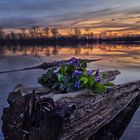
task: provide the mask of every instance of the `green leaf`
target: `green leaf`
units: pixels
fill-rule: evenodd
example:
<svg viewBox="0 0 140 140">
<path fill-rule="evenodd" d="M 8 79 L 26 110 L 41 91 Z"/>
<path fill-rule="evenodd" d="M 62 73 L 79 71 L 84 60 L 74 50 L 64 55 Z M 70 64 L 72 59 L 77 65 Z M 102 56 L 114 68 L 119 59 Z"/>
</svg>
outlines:
<svg viewBox="0 0 140 140">
<path fill-rule="evenodd" d="M 52 87 L 52 89 L 57 89 L 59 86 L 59 82 L 55 82 Z"/>
<path fill-rule="evenodd" d="M 58 81 L 62 82 L 66 82 L 66 77 L 64 75 L 60 74 L 58 74 L 57 78 L 58 76 Z"/>
<path fill-rule="evenodd" d="M 68 64 L 70 65 L 67 65 L 66 73 L 70 75 L 73 73 L 74 70 L 75 72 L 76 68 L 73 64 Z"/>
<path fill-rule="evenodd" d="M 102 73 L 102 77 L 103 79 L 107 79 L 107 75 L 104 73 Z"/>
<path fill-rule="evenodd" d="M 105 91 L 105 86 L 103 84 L 99 83 L 95 83 L 92 89 L 93 89 L 93 92 L 97 93 L 101 93 Z"/>
<path fill-rule="evenodd" d="M 62 91 L 66 89 L 66 84 L 64 83 L 60 83 L 59 87 L 60 91 L 61 89 Z"/>
<path fill-rule="evenodd" d="M 82 61 L 81 63 L 81 67 L 84 68 L 88 67 L 87 66 L 87 62 L 86 61 Z"/>
<path fill-rule="evenodd" d="M 42 84 L 42 78 L 40 76 L 37 81 L 39 84 Z"/>
<path fill-rule="evenodd" d="M 88 79 L 88 78 L 83 76 L 80 78 L 80 82 L 81 80 L 83 87 L 86 83 L 87 85 Z"/>
<path fill-rule="evenodd" d="M 66 74 L 66 65 L 64 64 L 62 64 L 60 68 L 60 73 L 64 75 Z"/>
<path fill-rule="evenodd" d="M 50 78 L 51 80 L 53 73 L 54 75 L 54 69 L 50 69 L 45 73 L 47 74 L 42 74 L 42 77 L 41 77 L 44 82 L 47 82 Z"/>
<path fill-rule="evenodd" d="M 94 79 L 93 75 L 91 75 L 88 77 L 88 81 L 87 86 L 90 88 L 92 88 L 94 83 Z"/>
<path fill-rule="evenodd" d="M 67 86 L 66 91 L 69 92 L 74 92 L 75 91 L 74 84 L 73 83 L 69 83 Z"/>
<path fill-rule="evenodd" d="M 114 86 L 116 85 L 112 82 L 110 82 L 106 84 L 103 85 L 108 86 Z"/>
</svg>

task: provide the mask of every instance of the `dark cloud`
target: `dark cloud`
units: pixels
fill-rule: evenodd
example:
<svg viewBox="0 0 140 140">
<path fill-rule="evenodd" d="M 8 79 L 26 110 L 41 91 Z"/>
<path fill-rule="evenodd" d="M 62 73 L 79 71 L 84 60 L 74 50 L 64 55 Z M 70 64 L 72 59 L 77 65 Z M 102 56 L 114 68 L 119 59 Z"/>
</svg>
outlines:
<svg viewBox="0 0 140 140">
<path fill-rule="evenodd" d="M 10 28 L 12 27 L 13 28 L 27 27 L 35 25 L 39 25 L 39 20 L 32 18 L 10 18 L 8 19 L 4 19 L 1 21 L 0 22 L 1 27 Z M 26 25 L 28 26 L 25 26 Z"/>
<path fill-rule="evenodd" d="M 65 27 L 77 27 L 82 26 L 80 27 L 89 26 L 99 28 L 104 27 L 111 28 L 132 27 L 132 25 L 134 29 L 135 26 L 128 23 L 121 23 L 122 20 L 135 20 L 136 25 L 139 24 L 140 12 L 140 3 L 136 0 L 116 0 L 101 0 L 103 1 L 95 0 L 22 0 L 24 1 L 16 0 L 0 0 L 0 26 L 2 26 L 6 28 L 14 28 L 27 27 L 35 25 L 45 26 L 54 27 L 52 26 L 64 28 Z M 100 20 L 102 22 L 96 23 L 91 23 L 84 25 L 80 24 L 80 22 L 87 21 L 92 21 Z"/>
</svg>

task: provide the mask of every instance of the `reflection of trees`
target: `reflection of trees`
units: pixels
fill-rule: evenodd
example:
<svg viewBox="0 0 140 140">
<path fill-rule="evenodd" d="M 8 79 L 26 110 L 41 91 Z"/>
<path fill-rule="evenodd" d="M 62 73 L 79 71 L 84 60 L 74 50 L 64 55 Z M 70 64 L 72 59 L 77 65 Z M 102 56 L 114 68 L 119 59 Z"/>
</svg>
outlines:
<svg viewBox="0 0 140 140">
<path fill-rule="evenodd" d="M 3 57 L 5 54 L 5 46 L 1 47 L 0 48 L 0 57 Z"/>
<path fill-rule="evenodd" d="M 82 45 L 74 46 L 76 45 L 67 46 L 63 47 L 63 46 L 32 46 L 13 46 L 15 45 L 9 46 L 1 46 L 0 49 L 0 56 L 11 55 L 17 54 L 30 55 L 38 56 L 42 55 L 43 56 L 58 55 L 59 53 L 63 53 L 63 48 L 70 50 L 75 54 L 73 55 L 78 55 L 83 53 L 85 54 L 89 54 L 94 53 L 94 49 L 99 49 L 105 51 L 111 51 L 109 52 L 116 51 L 125 51 L 134 49 L 135 51 L 135 48 L 140 47 L 140 46 L 130 45 L 117 45 L 101 44 L 95 45 L 89 44 L 91 45 Z M 69 54 L 69 51 L 65 52 L 68 54 Z"/>
<path fill-rule="evenodd" d="M 75 52 L 74 53 L 75 55 L 79 55 L 81 52 L 81 48 L 77 47 L 76 49 L 75 47 Z"/>
<path fill-rule="evenodd" d="M 57 55 L 59 51 L 59 48 L 57 47 L 53 47 L 52 55 L 53 53 L 53 55 Z"/>
<path fill-rule="evenodd" d="M 46 48 L 44 52 L 46 56 L 50 56 L 51 55 L 49 46 L 48 48 Z"/>
</svg>

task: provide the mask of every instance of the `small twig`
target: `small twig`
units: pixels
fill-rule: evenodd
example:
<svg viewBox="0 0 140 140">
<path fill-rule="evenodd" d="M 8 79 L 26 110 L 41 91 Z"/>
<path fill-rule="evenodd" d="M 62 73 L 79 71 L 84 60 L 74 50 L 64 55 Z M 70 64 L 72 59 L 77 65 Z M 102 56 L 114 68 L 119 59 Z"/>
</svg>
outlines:
<svg viewBox="0 0 140 140">
<path fill-rule="evenodd" d="M 42 61 L 41 56 L 38 56 L 39 59 L 41 63 L 43 63 L 43 59 Z"/>
</svg>

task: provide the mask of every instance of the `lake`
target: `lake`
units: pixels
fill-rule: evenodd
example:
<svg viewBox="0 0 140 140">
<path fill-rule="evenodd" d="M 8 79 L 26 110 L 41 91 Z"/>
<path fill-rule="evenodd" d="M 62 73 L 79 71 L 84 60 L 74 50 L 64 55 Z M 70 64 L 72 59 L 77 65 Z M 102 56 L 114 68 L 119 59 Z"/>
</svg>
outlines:
<svg viewBox="0 0 140 140">
<path fill-rule="evenodd" d="M 87 59 L 101 58 L 101 60 L 88 64 L 88 68 L 104 70 L 112 70 L 116 69 L 120 70 L 121 74 L 114 81 L 115 84 L 118 84 L 131 81 L 140 79 L 140 45 L 121 45 L 97 44 L 92 45 L 80 46 L 0 46 L 0 71 L 17 69 L 40 64 L 42 60 L 43 61 L 50 62 L 68 59 L 72 57 Z M 2 74 L 0 76 L 0 117 L 2 114 L 3 107 L 7 105 L 7 101 L 8 93 L 18 84 L 22 84 L 28 86 L 38 86 L 37 79 L 41 74 L 45 72 L 44 70 L 31 70 L 29 71 L 25 71 L 12 73 Z M 120 140 L 139 140 L 140 136 L 140 107 L 136 112 L 126 130 Z M 0 140 L 4 139 L 0 130 Z M 1 124 L 3 122 L 0 122 L 0 126 Z"/>
</svg>

